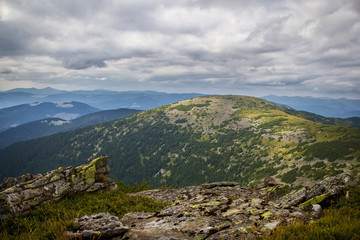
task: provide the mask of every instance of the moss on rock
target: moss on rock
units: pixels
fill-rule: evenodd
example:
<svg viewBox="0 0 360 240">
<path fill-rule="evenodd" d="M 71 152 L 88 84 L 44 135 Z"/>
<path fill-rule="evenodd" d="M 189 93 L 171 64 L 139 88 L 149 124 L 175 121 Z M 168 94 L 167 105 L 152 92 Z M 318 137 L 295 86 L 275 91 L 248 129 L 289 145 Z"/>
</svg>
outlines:
<svg viewBox="0 0 360 240">
<path fill-rule="evenodd" d="M 317 196 L 308 200 L 305 202 L 299 205 L 302 206 L 313 204 L 317 204 L 320 203 L 325 199 L 326 195 L 327 194 L 324 194 Z"/>
</svg>

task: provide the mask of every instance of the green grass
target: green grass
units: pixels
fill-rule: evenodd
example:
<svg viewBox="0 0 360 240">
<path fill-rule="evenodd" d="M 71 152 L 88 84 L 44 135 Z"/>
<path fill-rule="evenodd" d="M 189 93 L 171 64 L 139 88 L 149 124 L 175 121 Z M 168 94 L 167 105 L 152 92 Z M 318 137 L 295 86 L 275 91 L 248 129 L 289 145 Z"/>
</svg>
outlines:
<svg viewBox="0 0 360 240">
<path fill-rule="evenodd" d="M 146 189 L 142 186 L 138 187 L 136 185 L 132 186 L 126 186 L 120 183 L 117 190 L 104 193 L 86 193 L 71 195 L 59 201 L 51 203 L 46 203 L 37 207 L 26 216 L 16 217 L 9 216 L 0 226 L 0 239 L 66 239 L 62 234 L 67 230 L 71 230 L 73 220 L 77 217 L 104 212 L 108 212 L 120 218 L 125 214 L 129 212 L 139 212 L 157 211 L 163 208 L 166 204 L 154 200 L 149 198 L 138 196 L 130 196 L 126 193 L 133 192 Z"/>
<path fill-rule="evenodd" d="M 304 223 L 298 222 L 286 227 L 280 227 L 276 229 L 274 233 L 271 236 L 261 239 L 272 240 L 299 239 L 304 240 L 323 240 L 336 239 L 341 240 L 356 239 L 360 239 L 360 185 L 358 185 L 347 189 L 351 196 L 348 198 L 342 196 L 337 203 L 333 205 L 329 208 L 324 210 L 324 217 L 312 222 Z"/>
</svg>

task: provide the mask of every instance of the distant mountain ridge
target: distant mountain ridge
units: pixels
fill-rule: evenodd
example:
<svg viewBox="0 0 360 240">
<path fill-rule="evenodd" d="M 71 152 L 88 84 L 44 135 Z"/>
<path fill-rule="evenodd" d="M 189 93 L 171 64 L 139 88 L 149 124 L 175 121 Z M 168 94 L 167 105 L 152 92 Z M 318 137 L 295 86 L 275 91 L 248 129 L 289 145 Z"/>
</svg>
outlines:
<svg viewBox="0 0 360 240">
<path fill-rule="evenodd" d="M 123 108 L 128 108 L 142 110 L 146 110 L 186 99 L 203 95 L 202 94 L 194 93 L 168 93 L 149 91 L 129 91 L 119 92 L 107 90 L 85 90 L 67 91 L 50 88 L 40 89 L 31 88 L 29 89 L 19 88 L 3 92 L 0 92 L 0 108 L 4 108 L 21 104 L 37 102 L 39 101 L 46 102 L 52 102 L 75 101 L 84 103 L 103 110 L 109 110 Z"/>
<path fill-rule="evenodd" d="M 48 87 L 46 88 L 39 89 L 37 88 L 17 88 L 5 91 L 3 92 L 8 93 L 12 93 L 14 92 L 21 93 L 19 92 L 24 93 L 39 95 L 43 94 L 44 95 L 49 95 L 63 93 L 67 91 L 61 90 L 56 89 Z"/>
<path fill-rule="evenodd" d="M 61 118 L 65 120 L 69 120 L 77 118 L 87 114 L 92 113 L 99 111 L 99 109 L 93 107 L 83 103 L 72 101 L 67 102 L 37 102 L 29 104 L 24 104 L 12 107 L 0 109 L 0 132 L 19 125 L 29 122 L 52 117 L 53 118 Z"/>
<path fill-rule="evenodd" d="M 30 141 L 17 143 L 0 150 L 0 179 L 7 176 L 16 176 L 25 173 L 45 172 L 56 167 L 81 164 L 96 156 L 109 155 L 110 176 L 129 184 L 140 183 L 144 179 L 153 185 L 185 186 L 218 181 L 235 181 L 241 184 L 259 184 L 264 177 L 272 176 L 279 182 L 296 185 L 308 185 L 326 177 L 344 173 L 357 175 L 360 171 L 360 128 L 326 125 L 303 118 L 269 102 L 259 98 L 240 96 L 207 96 L 189 99 L 154 109 L 137 113 L 124 118 Z"/>
<path fill-rule="evenodd" d="M 325 98 L 303 97 L 295 97 L 281 96 L 269 95 L 262 98 L 274 103 L 284 104 L 290 107 L 299 111 L 304 111 L 318 114 L 325 117 L 344 118 L 356 117 L 360 117 L 360 100 L 353 100 L 344 98 L 336 99 Z"/>
<path fill-rule="evenodd" d="M 66 101 L 75 101 L 82 102 L 103 110 L 107 110 L 123 108 L 127 108 L 143 110 L 151 109 L 175 102 L 204 95 L 197 93 L 169 93 L 149 91 L 126 91 L 120 92 L 108 90 L 79 90 L 71 91 L 59 90 L 51 88 L 38 89 L 34 88 L 17 88 L 6 91 L 0 93 L 0 108 L 9 107 L 26 103 L 31 103 L 39 101 L 57 102 Z M 262 98 L 272 102 L 286 105 L 296 110 L 311 112 L 322 116 L 338 118 L 360 117 L 360 100 L 353 100 L 344 98 L 338 99 L 307 97 L 291 97 L 270 95 Z"/>
<path fill-rule="evenodd" d="M 0 148 L 3 148 L 17 142 L 28 140 L 62 132 L 69 131 L 79 128 L 98 123 L 109 121 L 130 115 L 139 112 L 139 110 L 127 109 L 119 109 L 115 110 L 109 110 L 101 111 L 85 115 L 81 117 L 77 118 L 73 120 L 66 120 L 59 118 L 48 118 L 35 121 L 23 124 L 6 130 L 7 131 L 0 132 Z"/>
</svg>

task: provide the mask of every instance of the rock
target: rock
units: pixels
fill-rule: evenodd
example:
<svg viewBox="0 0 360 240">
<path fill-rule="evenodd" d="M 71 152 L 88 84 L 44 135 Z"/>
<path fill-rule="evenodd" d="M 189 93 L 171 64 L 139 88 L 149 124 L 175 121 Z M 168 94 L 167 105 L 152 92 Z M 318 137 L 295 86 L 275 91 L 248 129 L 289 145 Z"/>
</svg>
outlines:
<svg viewBox="0 0 360 240">
<path fill-rule="evenodd" d="M 267 188 L 266 196 L 268 201 L 274 201 L 278 199 L 282 196 L 284 192 L 283 189 L 284 191 L 284 186 L 281 186 L 277 185 L 277 186 Z"/>
<path fill-rule="evenodd" d="M 261 229 L 261 232 L 265 235 L 270 235 L 273 230 L 275 230 L 278 225 L 280 225 L 280 222 L 278 221 L 272 221 L 274 222 L 270 222 L 263 225 L 265 226 Z"/>
<path fill-rule="evenodd" d="M 215 183 L 205 184 L 201 185 L 201 187 L 208 189 L 214 188 L 217 187 L 233 187 L 238 185 L 238 183 L 234 182 L 213 182 Z"/>
<path fill-rule="evenodd" d="M 129 227 L 129 231 L 120 239 L 227 239 L 254 239 L 258 236 L 270 234 L 279 224 L 290 224 L 295 221 L 305 222 L 309 219 L 316 219 L 322 216 L 322 210 L 319 204 L 298 206 L 307 201 L 310 192 L 314 198 L 321 197 L 327 190 L 328 186 L 338 189 L 344 186 L 343 181 L 334 181 L 328 179 L 323 182 L 324 188 L 315 185 L 311 188 L 302 188 L 281 197 L 283 186 L 277 185 L 261 189 L 242 187 L 234 183 L 221 182 L 205 184 L 200 186 L 192 186 L 179 189 L 165 190 L 148 190 L 137 194 L 167 201 L 170 204 L 158 213 L 128 213 L 120 220 Z M 278 193 L 270 198 L 268 193 L 273 191 Z"/>
<path fill-rule="evenodd" d="M 307 214 L 301 211 L 293 211 L 295 212 L 291 212 L 289 216 L 292 218 L 287 219 L 289 223 L 290 222 L 291 222 L 295 220 L 297 221 L 299 220 L 304 223 L 305 222 L 309 219 L 308 218 Z"/>
<path fill-rule="evenodd" d="M 292 191 L 288 194 L 278 199 L 276 202 L 277 203 L 284 208 L 288 208 L 292 206 L 295 206 L 302 202 L 306 199 L 307 189 L 305 188 L 300 188 L 302 189 L 295 191 L 297 190 Z"/>
<path fill-rule="evenodd" d="M 122 223 L 116 216 L 111 215 L 108 213 L 100 213 L 94 215 L 88 216 L 86 215 L 82 217 L 74 219 L 73 223 L 75 230 L 71 232 L 66 232 L 65 235 L 71 239 L 107 239 L 117 237 L 122 235 L 130 229 Z"/>
<path fill-rule="evenodd" d="M 165 240 L 198 239 L 255 239 L 259 236 L 268 235 L 280 224 L 290 224 L 296 221 L 304 221 L 317 219 L 323 216 L 321 204 L 328 198 L 337 194 L 341 191 L 349 180 L 348 176 L 343 175 L 324 179 L 310 188 L 301 188 L 283 196 L 283 186 L 277 185 L 270 178 L 264 182 L 267 186 L 261 189 L 257 188 L 242 187 L 235 183 L 219 182 L 187 187 L 176 189 L 158 189 L 145 191 L 130 195 L 138 195 L 151 197 L 170 204 L 158 212 L 136 212 L 125 214 L 121 220 L 107 213 L 102 213 L 74 219 L 74 231 L 66 232 L 66 236 L 73 239 L 144 239 L 161 239 Z M 0 198 L 0 214 L 2 218 L 10 214 L 18 215 L 25 213 L 33 207 L 44 202 L 58 199 L 64 196 L 67 192 L 94 191 L 101 189 L 110 189 L 115 186 L 114 182 L 104 176 L 110 171 L 107 165 L 107 157 L 100 157 L 88 163 L 75 168 L 60 168 L 41 175 L 25 175 L 18 178 L 7 179 L 1 187 Z"/>
<path fill-rule="evenodd" d="M 266 187 L 273 186 L 277 185 L 276 180 L 273 178 L 269 176 L 264 179 L 264 184 Z"/>
<path fill-rule="evenodd" d="M 3 220 L 8 214 L 12 214 L 16 216 L 25 213 L 32 208 L 46 201 L 53 201 L 61 198 L 70 192 L 76 193 L 79 192 L 90 192 L 100 190 L 110 190 L 116 188 L 115 182 L 103 176 L 109 173 L 110 169 L 107 165 L 108 157 L 99 157 L 86 164 L 73 168 L 74 167 L 61 168 L 42 174 L 34 175 L 28 174 L 15 178 L 7 178 L 0 187 L 0 220 Z"/>
<path fill-rule="evenodd" d="M 346 174 L 342 174 L 342 175 L 325 178 L 325 179 L 315 184 L 308 192 L 306 196 L 306 201 L 301 205 L 312 204 L 318 204 L 323 202 L 329 198 L 338 194 L 343 190 L 346 185 L 350 180 L 350 176 Z"/>
<path fill-rule="evenodd" d="M 322 207 L 318 204 L 313 204 L 312 207 L 311 215 L 311 219 L 314 220 L 321 218 L 324 214 L 322 210 Z"/>
</svg>

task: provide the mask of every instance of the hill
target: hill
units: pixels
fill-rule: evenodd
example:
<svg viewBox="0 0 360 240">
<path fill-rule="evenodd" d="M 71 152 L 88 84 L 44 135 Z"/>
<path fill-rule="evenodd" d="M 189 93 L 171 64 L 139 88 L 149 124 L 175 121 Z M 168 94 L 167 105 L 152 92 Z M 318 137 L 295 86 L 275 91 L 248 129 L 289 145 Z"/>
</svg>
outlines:
<svg viewBox="0 0 360 240">
<path fill-rule="evenodd" d="M 99 109 L 93 107 L 83 103 L 79 102 L 69 101 L 71 102 L 38 102 L 30 104 L 24 104 L 12 107 L 0 109 L 0 132 L 5 130 L 25 123 L 50 117 L 61 118 L 66 120 L 70 120 L 91 113 L 99 111 Z"/>
<path fill-rule="evenodd" d="M 161 185 L 184 186 L 219 181 L 235 181 L 245 185 L 259 183 L 265 176 L 273 176 L 280 182 L 296 185 L 308 185 L 327 176 L 336 175 L 343 172 L 357 174 L 359 170 L 360 148 L 360 129 L 355 128 L 326 125 L 312 121 L 287 113 L 284 109 L 262 99 L 242 96 L 208 96 L 190 99 L 151 110 L 138 113 L 121 119 L 31 141 L 14 144 L 0 151 L 0 179 L 9 176 L 16 176 L 28 172 L 32 173 L 43 172 L 62 166 L 81 164 L 87 160 L 99 155 L 108 155 L 110 159 L 111 177 L 127 183 L 139 183 L 144 179 L 156 186 Z"/>
<path fill-rule="evenodd" d="M 315 113 L 326 117 L 343 118 L 360 117 L 360 100 L 352 100 L 344 98 L 336 99 L 325 98 L 305 97 L 295 97 L 279 96 L 270 95 L 262 98 L 269 101 L 281 104 L 284 104 L 298 110 Z"/>
<path fill-rule="evenodd" d="M 6 130 L 7 131 L 0 132 L 0 148 L 3 148 L 17 142 L 33 139 L 53 134 L 72 130 L 94 124 L 109 121 L 130 115 L 131 114 L 139 112 L 139 110 L 127 109 L 118 109 L 116 110 L 109 110 L 101 111 L 85 115 L 81 117 L 71 120 L 66 120 L 59 118 L 49 118 L 35 121 L 23 124 Z"/>
</svg>

